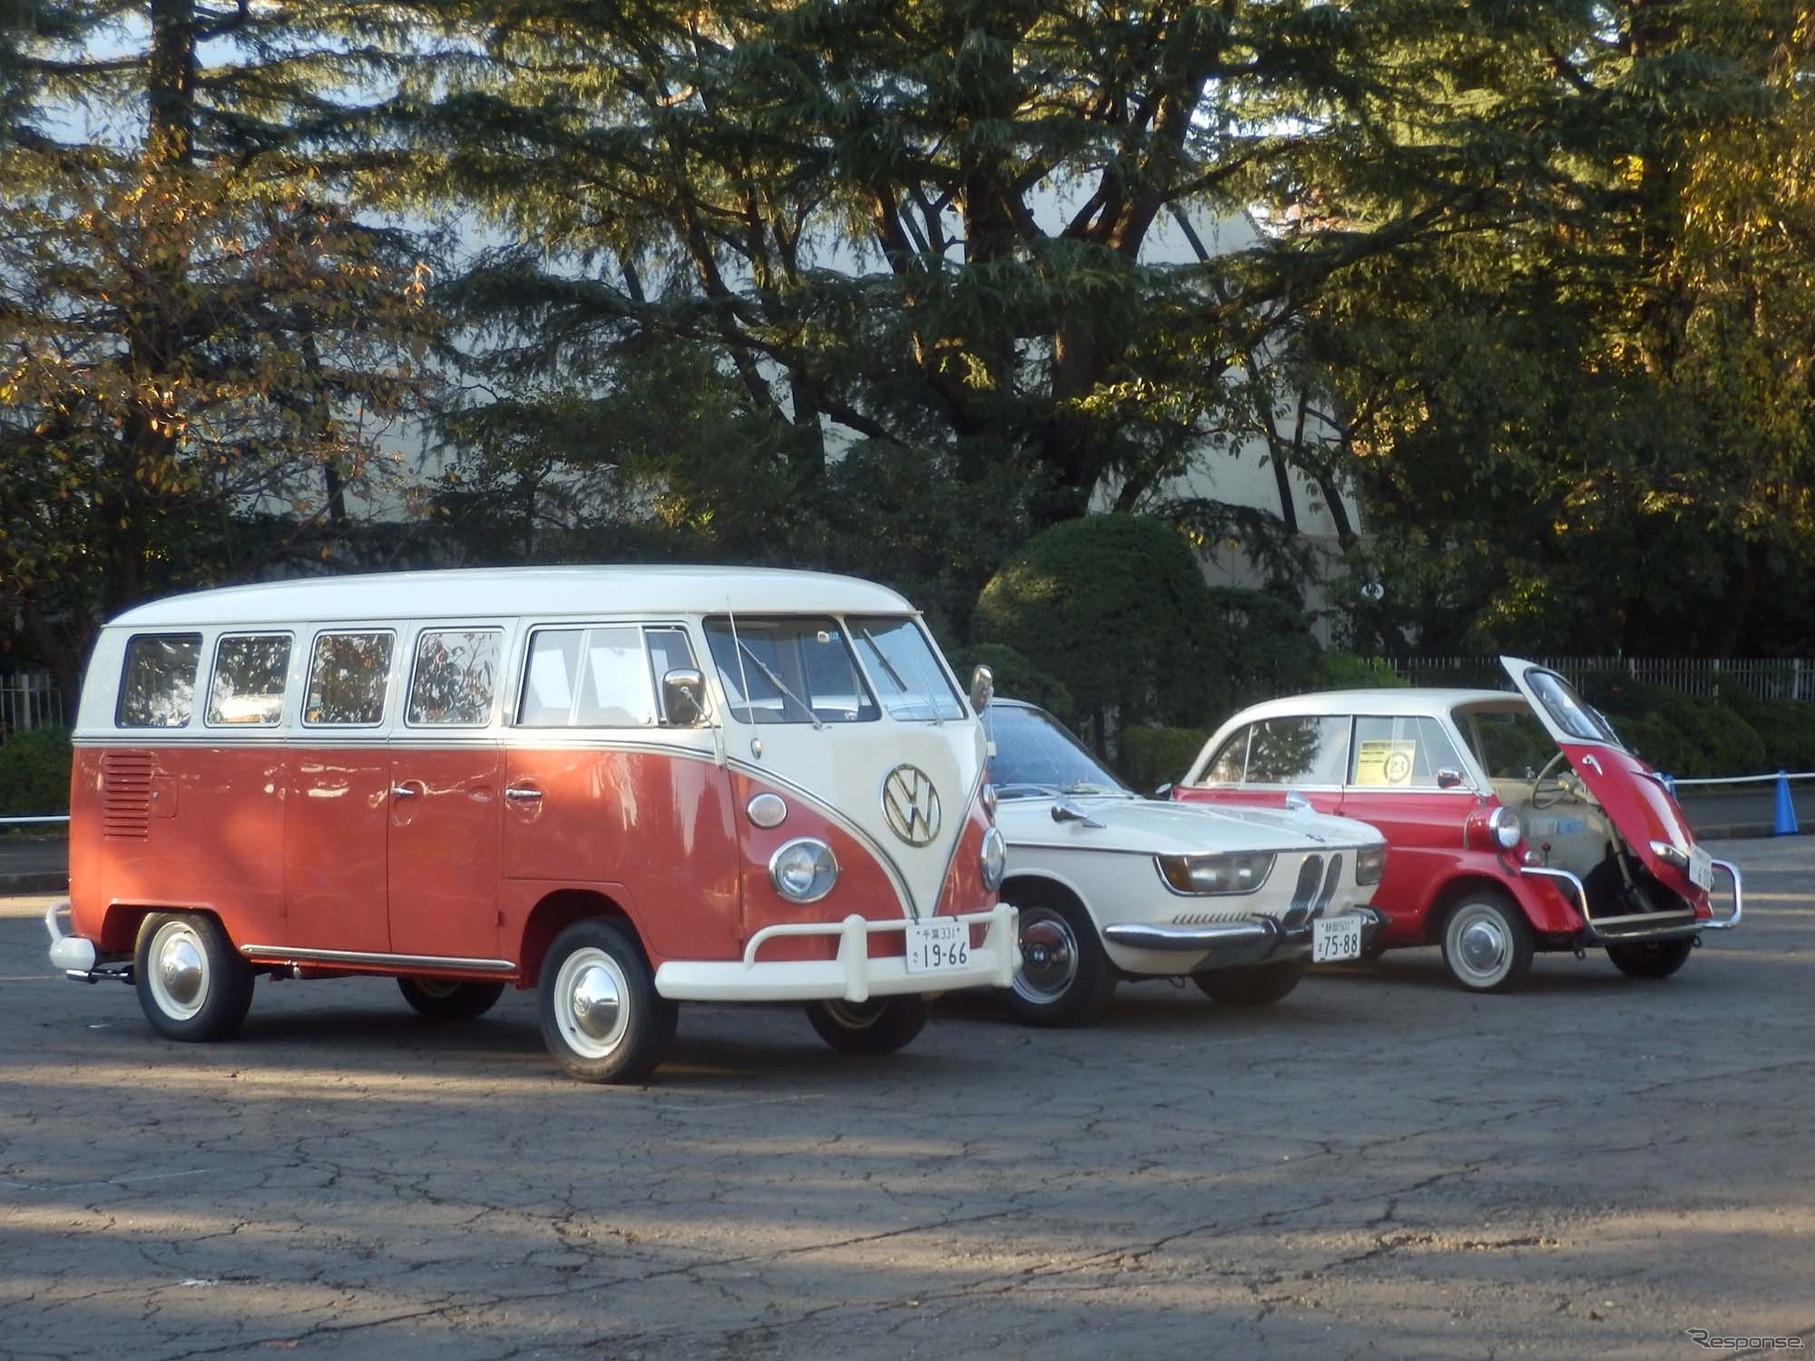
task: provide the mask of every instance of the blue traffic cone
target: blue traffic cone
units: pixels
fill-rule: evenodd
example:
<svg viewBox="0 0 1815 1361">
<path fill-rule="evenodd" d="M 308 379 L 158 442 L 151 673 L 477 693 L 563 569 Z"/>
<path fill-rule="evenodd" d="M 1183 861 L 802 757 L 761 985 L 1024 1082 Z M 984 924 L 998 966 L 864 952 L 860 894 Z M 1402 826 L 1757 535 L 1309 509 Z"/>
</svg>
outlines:
<svg viewBox="0 0 1815 1361">
<path fill-rule="evenodd" d="M 1786 774 L 1780 770 L 1777 777 L 1774 821 L 1772 831 L 1773 836 L 1797 835 L 1799 830 Z"/>
</svg>

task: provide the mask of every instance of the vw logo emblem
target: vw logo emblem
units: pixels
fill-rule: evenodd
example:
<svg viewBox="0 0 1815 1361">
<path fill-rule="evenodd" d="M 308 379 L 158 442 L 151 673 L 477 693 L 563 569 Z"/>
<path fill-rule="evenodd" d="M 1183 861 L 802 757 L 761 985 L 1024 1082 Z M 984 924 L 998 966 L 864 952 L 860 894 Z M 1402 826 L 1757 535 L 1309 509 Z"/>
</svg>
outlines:
<svg viewBox="0 0 1815 1361">
<path fill-rule="evenodd" d="M 934 841 L 941 828 L 941 806 L 938 794 L 930 778 L 912 764 L 901 764 L 890 771 L 883 781 L 881 802 L 885 817 L 892 831 L 910 846 L 923 847 Z"/>
</svg>

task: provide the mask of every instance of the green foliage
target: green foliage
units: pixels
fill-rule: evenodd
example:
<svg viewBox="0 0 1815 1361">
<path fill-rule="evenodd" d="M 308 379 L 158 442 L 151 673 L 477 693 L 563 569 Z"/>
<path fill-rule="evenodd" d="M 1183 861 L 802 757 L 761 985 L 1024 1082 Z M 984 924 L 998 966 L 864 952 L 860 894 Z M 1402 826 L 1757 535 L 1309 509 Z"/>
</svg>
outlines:
<svg viewBox="0 0 1815 1361">
<path fill-rule="evenodd" d="M 1137 792 L 1148 793 L 1164 784 L 1176 782 L 1182 777 L 1211 735 L 1207 729 L 1153 726 L 1128 729 L 1120 733 L 1121 765 L 1125 777 Z"/>
<path fill-rule="evenodd" d="M 1316 689 L 1357 689 L 1402 687 L 1407 683 L 1400 678 L 1386 659 L 1378 656 L 1365 656 L 1339 650 L 1326 650 L 1317 657 L 1314 669 Z"/>
<path fill-rule="evenodd" d="M 1732 706 L 1665 687 L 1635 682 L 1623 673 L 1600 673 L 1581 677 L 1578 686 L 1583 696 L 1608 716 L 1623 739 L 1658 770 L 1684 779 L 1755 773 L 1766 770 L 1766 749 L 1759 735 Z"/>
<path fill-rule="evenodd" d="M 69 733 L 64 729 L 34 728 L 8 733 L 0 744 L 0 815 L 24 816 L 61 814 L 68 811 L 72 762 Z"/>
<path fill-rule="evenodd" d="M 1762 700 L 1751 694 L 1744 686 L 1729 681 L 1722 684 L 1720 694 L 1721 703 L 1730 708 L 1758 734 L 1764 751 L 1764 761 L 1759 772 L 1815 770 L 1815 703 L 1788 699 Z M 1735 771 L 1727 773 L 1754 773 Z"/>
<path fill-rule="evenodd" d="M 1222 621 L 1189 547 L 1178 534 L 1157 521 L 1106 514 L 1060 524 L 1032 538 L 981 591 L 973 618 L 973 640 L 1012 647 L 1039 670 L 1058 677 L 1075 698 L 1080 714 L 1099 718 L 1112 711 L 1123 730 L 1154 721 L 1193 721 L 1211 704 L 1219 662 L 1226 654 Z"/>
<path fill-rule="evenodd" d="M 1022 653 L 1007 645 L 986 643 L 949 650 L 947 656 L 961 683 L 968 687 L 972 669 L 979 664 L 991 667 L 996 694 L 1002 697 L 1022 700 L 1044 709 L 1070 727 L 1076 720 L 1076 703 L 1072 694 L 1060 681 L 1035 667 Z"/>
</svg>

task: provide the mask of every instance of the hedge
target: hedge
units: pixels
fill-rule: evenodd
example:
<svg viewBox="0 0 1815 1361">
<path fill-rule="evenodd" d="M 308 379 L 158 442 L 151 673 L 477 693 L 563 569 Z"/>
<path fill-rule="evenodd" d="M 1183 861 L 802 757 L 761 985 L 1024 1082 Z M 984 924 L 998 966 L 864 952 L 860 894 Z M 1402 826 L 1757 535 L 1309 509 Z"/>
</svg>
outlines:
<svg viewBox="0 0 1815 1361">
<path fill-rule="evenodd" d="M 11 732 L 0 745 L 0 816 L 56 815 L 68 812 L 72 757 L 68 731 L 60 728 L 37 728 Z"/>
</svg>

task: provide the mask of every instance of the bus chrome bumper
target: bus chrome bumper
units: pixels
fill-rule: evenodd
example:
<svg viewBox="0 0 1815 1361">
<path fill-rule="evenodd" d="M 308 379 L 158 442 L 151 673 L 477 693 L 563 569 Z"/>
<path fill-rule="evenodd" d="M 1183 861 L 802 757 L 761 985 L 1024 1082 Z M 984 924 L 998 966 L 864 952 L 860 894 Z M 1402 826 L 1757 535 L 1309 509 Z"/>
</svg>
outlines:
<svg viewBox="0 0 1815 1361">
<path fill-rule="evenodd" d="M 840 999 L 857 1004 L 875 996 L 936 993 L 972 988 L 1012 986 L 1018 955 L 1016 910 L 1007 903 L 987 911 L 936 919 L 985 928 L 982 941 L 971 945 L 966 967 L 910 972 L 905 956 L 870 958 L 868 936 L 881 932 L 903 933 L 906 921 L 873 921 L 854 914 L 840 922 L 784 924 L 765 928 L 752 937 L 739 961 L 666 961 L 656 971 L 655 988 L 663 998 L 680 1001 L 803 1001 Z M 782 937 L 836 937 L 839 943 L 833 960 L 763 962 L 757 957 L 764 944 Z"/>
<path fill-rule="evenodd" d="M 72 934 L 64 926 L 71 913 L 71 905 L 67 900 L 55 904 L 47 910 L 44 921 L 51 940 L 49 952 L 51 963 L 73 981 L 92 982 L 98 956 L 93 942 Z"/>
</svg>

